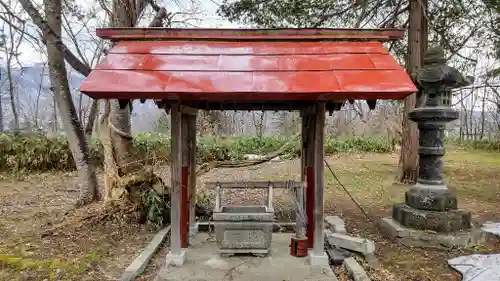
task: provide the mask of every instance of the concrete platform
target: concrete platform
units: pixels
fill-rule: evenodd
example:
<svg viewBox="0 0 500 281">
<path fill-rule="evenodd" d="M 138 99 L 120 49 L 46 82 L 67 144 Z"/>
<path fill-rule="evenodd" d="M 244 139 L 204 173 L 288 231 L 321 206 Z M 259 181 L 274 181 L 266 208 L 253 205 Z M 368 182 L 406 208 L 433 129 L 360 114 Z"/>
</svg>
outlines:
<svg viewBox="0 0 500 281">
<path fill-rule="evenodd" d="M 210 237 L 208 233 L 199 233 L 192 245 L 188 248 L 186 263 L 180 267 L 176 267 L 172 265 L 166 265 L 160 271 L 155 281 L 244 281 L 256 281 L 260 280 L 273 281 L 338 281 L 330 267 L 311 267 L 308 263 L 307 257 L 303 258 L 298 258 L 290 256 L 289 251 L 289 246 L 291 234 L 282 234 L 274 233 L 272 239 L 271 254 L 264 258 L 260 258 L 246 255 L 242 256 L 222 257 L 217 253 L 217 248 L 214 237 Z"/>
</svg>

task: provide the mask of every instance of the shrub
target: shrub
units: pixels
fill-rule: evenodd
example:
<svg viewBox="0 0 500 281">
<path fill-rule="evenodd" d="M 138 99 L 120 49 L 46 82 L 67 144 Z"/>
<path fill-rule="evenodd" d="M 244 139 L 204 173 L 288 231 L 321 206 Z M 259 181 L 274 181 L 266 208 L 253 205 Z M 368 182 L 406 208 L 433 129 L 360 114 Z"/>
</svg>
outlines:
<svg viewBox="0 0 500 281">
<path fill-rule="evenodd" d="M 0 134 L 0 171 L 34 171 L 41 172 L 55 170 L 67 171 L 76 169 L 67 141 L 65 137 L 48 137 L 44 135 L 24 135 Z M 288 136 L 273 136 L 260 138 L 256 137 L 243 137 L 223 138 L 215 136 L 203 136 L 197 140 L 197 158 L 200 163 L 212 161 L 237 160 L 243 159 L 245 154 L 266 154 L 274 152 L 291 140 Z M 373 137 L 338 138 L 329 137 L 325 138 L 325 154 L 347 153 L 358 152 L 385 153 L 392 151 L 392 146 L 385 138 Z M 155 157 L 159 161 L 167 161 L 170 153 L 170 141 L 169 136 L 158 133 L 139 133 L 134 139 L 134 145 L 137 155 L 141 158 L 151 159 Z M 103 148 L 99 140 L 93 138 L 90 142 L 90 153 L 93 160 L 97 165 L 102 165 L 103 157 Z M 300 141 L 297 140 L 286 149 L 285 154 L 290 157 L 300 157 Z"/>
<path fill-rule="evenodd" d="M 490 151 L 500 151 L 500 140 L 490 140 L 486 139 L 480 140 L 462 140 L 458 139 L 454 138 L 456 139 L 446 139 L 447 143 L 450 143 L 457 146 L 467 149 L 472 149 Z"/>
</svg>

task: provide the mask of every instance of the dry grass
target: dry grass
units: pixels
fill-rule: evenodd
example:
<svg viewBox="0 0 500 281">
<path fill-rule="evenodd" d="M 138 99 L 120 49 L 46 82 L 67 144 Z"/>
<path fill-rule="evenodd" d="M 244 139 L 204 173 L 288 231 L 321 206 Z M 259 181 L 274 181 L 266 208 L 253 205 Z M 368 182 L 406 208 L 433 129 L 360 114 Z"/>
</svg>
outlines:
<svg viewBox="0 0 500 281">
<path fill-rule="evenodd" d="M 140 225 L 123 218 L 115 218 L 96 224 L 68 225 L 51 234 L 47 234 L 47 230 L 51 229 L 65 218 L 83 216 L 89 213 L 99 212 L 100 205 L 92 205 L 75 212 L 73 208 L 77 193 L 74 189 L 75 177 L 71 174 L 43 174 L 28 176 L 21 180 L 15 180 L 5 176 L 0 183 L 0 232 L 2 236 L 0 240 L 0 280 L 24 280 L 28 281 L 45 280 L 115 280 L 150 238 L 151 234 Z"/>
<path fill-rule="evenodd" d="M 73 174 L 43 174 L 29 176 L 21 180 L 5 174 L 0 180 L 0 280 L 115 280 L 135 257 L 152 235 L 143 227 L 127 220 L 115 219 L 102 224 L 84 226 L 76 229 L 68 227 L 54 234 L 42 237 L 42 233 L 51 228 L 66 217 L 94 211 L 100 206 L 91 206 L 74 214 L 72 207 L 76 196 Z M 460 275 L 447 267 L 446 259 L 474 252 L 491 252 L 500 250 L 499 244 L 492 240 L 484 247 L 465 251 L 455 250 L 415 249 L 392 243 L 381 236 L 375 223 L 367 221 L 338 185 L 327 169 L 325 170 L 326 184 L 325 205 L 327 213 L 341 215 L 346 221 L 349 231 L 375 240 L 378 248 L 377 253 L 384 267 L 373 273 L 374 280 L 424 281 L 428 280 L 459 281 Z M 386 155 L 378 154 L 356 154 L 329 158 L 328 161 L 342 182 L 374 220 L 389 214 L 391 205 L 396 202 L 401 202 L 408 187 L 394 184 L 398 159 L 397 154 Z M 500 220 L 500 214 L 497 210 L 497 203 L 500 199 L 499 190 L 500 155 L 487 152 L 454 150 L 447 153 L 445 167 L 447 182 L 459 197 L 461 207 L 472 211 L 477 221 Z M 240 169 L 223 169 L 212 171 L 199 179 L 199 187 L 204 181 L 221 180 L 240 180 L 299 179 L 299 160 L 267 163 L 257 167 Z M 225 200 L 235 203 L 264 202 L 265 196 L 256 192 L 238 193 L 226 194 Z M 290 200 L 286 192 L 277 192 L 275 202 L 282 214 L 281 220 L 291 219 Z M 142 280 L 149 280 L 164 262 L 164 253 L 158 254 Z M 168 168 L 159 173 L 168 180 Z M 212 193 L 207 191 L 210 199 Z"/>
<path fill-rule="evenodd" d="M 328 162 L 341 181 L 367 212 L 373 221 L 369 222 L 348 197 L 328 170 L 325 171 L 326 192 L 325 197 L 325 211 L 330 214 L 340 214 L 346 221 L 349 232 L 375 240 L 378 248 L 377 254 L 384 267 L 372 273 L 373 280 L 428 281 L 461 281 L 460 275 L 447 266 L 447 259 L 467 254 L 499 252 L 500 246 L 497 239 L 493 239 L 484 246 L 467 250 L 446 250 L 411 248 L 394 243 L 381 236 L 376 223 L 381 217 L 389 216 L 392 204 L 404 201 L 404 192 L 410 187 L 395 183 L 398 160 L 398 154 L 383 155 L 379 154 L 356 154 L 329 158 Z M 497 204 L 500 200 L 500 175 L 500 154 L 477 151 L 449 150 L 445 160 L 445 174 L 449 187 L 454 190 L 459 198 L 460 207 L 472 211 L 476 222 L 482 223 L 487 220 L 500 220 L 500 215 L 497 211 Z M 277 163 L 266 163 L 257 169 L 249 170 L 239 169 L 214 171 L 201 180 L 258 179 L 262 180 L 277 179 L 298 179 L 300 162 L 295 160 Z M 254 201 L 258 202 L 264 200 L 264 196 L 255 193 L 250 196 L 246 194 L 232 194 L 226 198 L 234 203 Z M 285 215 L 280 219 L 287 219 L 289 203 L 286 193 L 281 192 L 275 201 Z"/>
</svg>

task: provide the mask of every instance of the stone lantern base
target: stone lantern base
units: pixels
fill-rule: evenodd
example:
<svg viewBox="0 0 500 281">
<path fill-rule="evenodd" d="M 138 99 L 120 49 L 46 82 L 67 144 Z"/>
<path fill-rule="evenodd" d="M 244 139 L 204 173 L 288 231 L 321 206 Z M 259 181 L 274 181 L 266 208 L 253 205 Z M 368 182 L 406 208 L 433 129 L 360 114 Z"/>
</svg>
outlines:
<svg viewBox="0 0 500 281">
<path fill-rule="evenodd" d="M 483 243 L 485 239 L 485 236 L 480 229 L 475 229 L 472 224 L 470 212 L 463 210 L 457 209 L 457 200 L 454 194 L 448 190 L 445 185 L 443 188 L 430 188 L 418 183 L 405 193 L 405 203 L 401 203 L 393 205 L 392 218 L 383 218 L 380 224 L 382 232 L 390 238 L 400 240 L 404 243 L 416 246 L 470 247 Z"/>
<path fill-rule="evenodd" d="M 436 211 L 423 210 L 415 209 L 405 204 L 395 204 L 393 207 L 393 213 L 392 218 L 403 226 L 416 229 L 432 231 L 442 233 L 447 233 L 461 231 L 468 231 L 471 227 L 471 213 L 463 210 L 451 210 L 442 212 Z"/>
<path fill-rule="evenodd" d="M 441 187 L 434 186 L 434 188 L 418 183 L 405 193 L 405 203 L 393 204 L 392 217 L 382 219 L 380 226 L 383 234 L 393 239 L 400 240 L 404 243 L 416 246 L 470 247 L 483 243 L 485 239 L 485 236 L 480 229 L 475 229 L 472 225 L 470 212 L 463 210 L 457 209 L 457 200 L 455 195 L 447 189 L 445 185 Z"/>
</svg>

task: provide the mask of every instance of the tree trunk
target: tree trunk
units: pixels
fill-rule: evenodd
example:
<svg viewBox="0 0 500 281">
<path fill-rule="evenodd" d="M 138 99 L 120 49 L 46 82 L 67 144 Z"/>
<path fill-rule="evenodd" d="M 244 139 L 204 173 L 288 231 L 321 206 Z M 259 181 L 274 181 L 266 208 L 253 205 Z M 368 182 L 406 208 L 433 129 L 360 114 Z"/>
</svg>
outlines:
<svg viewBox="0 0 500 281">
<path fill-rule="evenodd" d="M 96 122 L 99 111 L 99 100 L 95 99 L 92 102 L 91 108 L 85 128 L 85 134 L 89 140 L 92 135 L 93 129 Z"/>
<path fill-rule="evenodd" d="M 14 50 L 10 50 L 10 51 L 11 52 L 7 51 L 7 79 L 9 91 L 9 94 L 11 106 L 13 117 L 13 122 L 14 128 L 11 128 L 15 131 L 19 131 L 20 127 L 19 122 L 19 118 L 16 104 L 15 99 L 14 87 L 14 83 L 12 75 L 12 65 L 11 67 Z M 11 43 L 12 45 L 15 43 Z M 2 130 L 3 132 L 3 127 Z"/>
<path fill-rule="evenodd" d="M 105 101 L 105 111 L 99 123 L 100 138 L 104 148 L 105 192 L 105 201 L 110 202 L 125 201 L 129 200 L 139 205 L 141 204 L 140 199 L 141 192 L 145 189 L 161 182 L 154 174 L 145 171 L 143 167 L 136 157 L 133 146 L 133 138 L 131 134 L 131 119 L 132 101 L 128 100 L 119 100 L 113 99 Z M 137 18 L 144 6 L 143 4 L 132 0 L 113 0 L 113 8 L 112 23 L 114 27 L 132 27 L 136 24 Z M 154 19 L 161 24 L 161 19 Z M 140 180 L 142 184 L 137 184 Z M 164 10 L 162 14 L 166 14 Z"/>
<path fill-rule="evenodd" d="M 57 111 L 58 109 L 57 103 L 57 99 L 55 93 L 53 93 L 54 97 L 53 95 L 52 112 L 52 131 L 55 135 L 59 130 L 59 123 Z"/>
<path fill-rule="evenodd" d="M 108 121 L 111 128 L 110 136 L 113 152 L 120 175 L 131 173 L 141 169 L 140 165 L 134 163 L 133 139 L 131 133 L 131 100 L 125 101 L 109 100 L 110 117 Z M 114 27 L 131 27 L 135 26 L 137 19 L 137 15 L 141 13 L 136 6 L 136 1 L 130 0 L 113 0 L 113 10 L 112 23 Z M 119 104 L 127 104 L 123 107 Z M 143 9 L 145 7 L 141 5 Z"/>
<path fill-rule="evenodd" d="M 399 180 L 403 183 L 415 183 L 418 176 L 418 137 L 417 124 L 408 119 L 409 112 L 415 108 L 418 94 L 413 94 L 404 100 L 404 106 L 402 127 L 402 145 L 399 163 L 400 169 L 400 175 Z M 410 0 L 410 13 L 408 47 L 407 69 L 411 73 L 418 71 L 422 64 L 423 58 L 423 52 L 426 48 L 427 40 L 427 21 L 424 14 L 427 8 L 427 0 Z"/>
<path fill-rule="evenodd" d="M 4 117 L 3 113 L 2 96 L 0 91 L 0 133 L 3 132 L 4 132 Z M 1 70 L 0 72 L 0 80 L 1 78 Z"/>
<path fill-rule="evenodd" d="M 484 138 L 485 124 L 485 112 L 486 94 L 487 96 L 486 88 L 484 88 L 483 91 L 482 103 L 481 118 L 480 138 L 481 140 Z"/>
<path fill-rule="evenodd" d="M 99 195 L 98 186 L 95 169 L 90 160 L 87 142 L 72 99 L 69 86 L 65 64 L 64 55 L 57 46 L 58 43 L 54 36 L 47 36 L 46 39 L 49 71 L 49 75 L 59 113 L 66 133 L 72 154 L 78 170 L 81 182 L 79 183 L 80 195 L 78 204 L 86 204 L 97 199 Z M 55 34 L 60 37 L 62 24 L 61 19 L 61 15 L 62 7 L 61 0 L 45 0 L 44 5 L 47 22 Z"/>
</svg>

